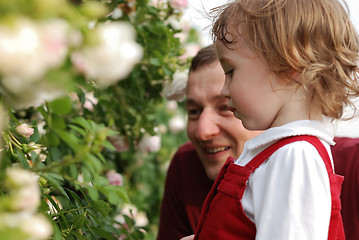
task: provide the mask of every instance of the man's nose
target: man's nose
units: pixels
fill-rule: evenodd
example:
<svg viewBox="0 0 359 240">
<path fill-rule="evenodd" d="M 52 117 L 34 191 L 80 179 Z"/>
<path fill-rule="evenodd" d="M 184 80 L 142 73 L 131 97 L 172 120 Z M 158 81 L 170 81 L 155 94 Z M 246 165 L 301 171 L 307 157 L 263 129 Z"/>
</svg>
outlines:
<svg viewBox="0 0 359 240">
<path fill-rule="evenodd" d="M 204 141 L 208 140 L 217 135 L 220 133 L 220 129 L 218 125 L 217 116 L 217 115 L 213 109 L 203 109 L 199 119 L 197 131 L 196 132 L 196 136 L 199 140 Z"/>
</svg>

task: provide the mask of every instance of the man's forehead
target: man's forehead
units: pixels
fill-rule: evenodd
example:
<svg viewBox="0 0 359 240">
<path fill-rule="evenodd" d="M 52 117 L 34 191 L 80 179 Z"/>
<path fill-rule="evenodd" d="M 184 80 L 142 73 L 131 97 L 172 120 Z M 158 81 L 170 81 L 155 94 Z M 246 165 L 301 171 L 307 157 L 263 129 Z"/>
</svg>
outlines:
<svg viewBox="0 0 359 240">
<path fill-rule="evenodd" d="M 207 99 L 204 100 L 207 102 L 209 102 L 214 104 L 220 102 L 225 102 L 228 100 L 225 97 L 218 94 L 219 95 L 214 95 L 211 97 Z M 191 97 L 187 97 L 186 100 L 186 105 L 203 105 L 203 101 L 204 102 L 201 98 Z"/>
</svg>

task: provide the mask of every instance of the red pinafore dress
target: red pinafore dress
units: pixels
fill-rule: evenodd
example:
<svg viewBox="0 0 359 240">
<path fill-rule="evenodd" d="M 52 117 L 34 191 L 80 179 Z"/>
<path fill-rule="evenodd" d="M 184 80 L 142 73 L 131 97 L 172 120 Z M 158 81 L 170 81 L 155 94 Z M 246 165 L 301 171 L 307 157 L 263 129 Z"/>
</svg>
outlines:
<svg viewBox="0 0 359 240">
<path fill-rule="evenodd" d="M 307 141 L 313 145 L 318 151 L 325 164 L 329 176 L 331 192 L 332 204 L 331 216 L 328 237 L 329 240 L 344 240 L 345 238 L 341 215 L 340 191 L 343 177 L 333 173 L 331 161 L 326 149 L 319 139 L 313 136 L 303 135 L 301 136 L 287 137 L 275 143 L 261 152 L 243 167 L 233 163 L 233 158 L 229 157 L 226 163 L 222 168 L 212 188 L 205 201 L 194 239 L 197 240 L 254 240 L 256 235 L 256 226 L 246 215 L 241 204 L 241 200 L 249 177 L 254 171 L 278 149 L 283 146 L 296 141 Z"/>
</svg>

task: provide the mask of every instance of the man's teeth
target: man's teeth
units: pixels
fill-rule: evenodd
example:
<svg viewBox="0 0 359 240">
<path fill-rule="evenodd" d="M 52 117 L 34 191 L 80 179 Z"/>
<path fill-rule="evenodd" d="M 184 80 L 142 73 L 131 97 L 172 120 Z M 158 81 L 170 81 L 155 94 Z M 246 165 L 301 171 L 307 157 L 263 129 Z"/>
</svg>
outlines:
<svg viewBox="0 0 359 240">
<path fill-rule="evenodd" d="M 209 148 L 211 149 L 207 148 L 206 151 L 207 153 L 211 153 L 211 154 L 215 153 L 229 149 L 229 147 L 221 147 L 219 148 Z"/>
</svg>

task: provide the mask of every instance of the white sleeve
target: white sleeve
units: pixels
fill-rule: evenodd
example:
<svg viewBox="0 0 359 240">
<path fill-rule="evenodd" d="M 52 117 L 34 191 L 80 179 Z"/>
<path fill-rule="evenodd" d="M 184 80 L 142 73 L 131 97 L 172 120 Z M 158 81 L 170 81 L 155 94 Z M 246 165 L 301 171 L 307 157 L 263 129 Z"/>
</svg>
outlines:
<svg viewBox="0 0 359 240">
<path fill-rule="evenodd" d="M 249 206 L 247 215 L 252 218 L 255 223 L 257 231 L 256 239 L 259 240 L 289 240 L 296 239 L 301 240 L 305 239 L 326 240 L 327 238 L 331 211 L 331 199 L 329 179 L 324 163 L 314 146 L 307 142 L 303 141 L 289 144 L 279 149 L 264 163 L 253 173 L 249 180 L 247 188 L 242 201 L 244 209 L 246 204 Z"/>
</svg>

